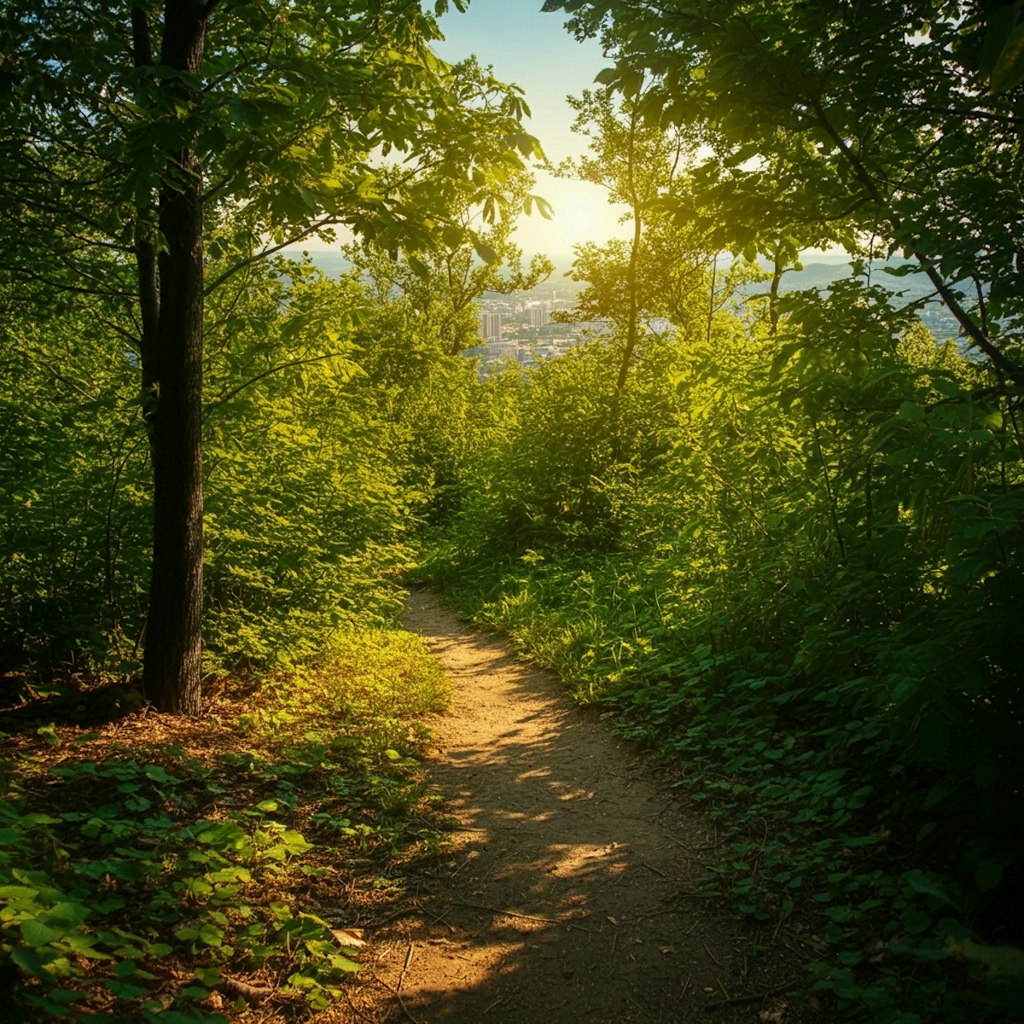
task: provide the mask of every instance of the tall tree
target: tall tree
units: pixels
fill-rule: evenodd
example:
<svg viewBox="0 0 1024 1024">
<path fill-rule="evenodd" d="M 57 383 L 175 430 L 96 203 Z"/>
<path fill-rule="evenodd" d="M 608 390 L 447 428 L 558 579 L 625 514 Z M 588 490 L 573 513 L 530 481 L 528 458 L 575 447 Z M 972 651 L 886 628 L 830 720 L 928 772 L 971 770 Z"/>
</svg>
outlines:
<svg viewBox="0 0 1024 1024">
<path fill-rule="evenodd" d="M 603 252 L 595 247 L 585 247 L 578 251 L 574 277 L 591 282 L 581 301 L 583 315 L 618 320 L 626 331 L 615 391 L 621 393 L 641 332 L 641 316 L 653 314 L 654 294 L 665 291 L 669 280 L 680 271 L 685 277 L 694 269 L 684 248 L 670 255 L 663 249 L 682 239 L 683 231 L 661 231 L 662 267 L 656 272 L 648 255 L 653 251 L 648 238 L 651 226 L 658 221 L 658 206 L 677 186 L 690 157 L 690 143 L 682 132 L 648 124 L 643 116 L 645 78 L 640 76 L 619 103 L 611 89 L 585 90 L 581 96 L 568 98 L 576 117 L 571 129 L 588 140 L 590 152 L 577 160 L 565 161 L 559 169 L 560 174 L 597 184 L 606 190 L 609 203 L 625 206 L 632 231 L 629 243 L 608 245 Z"/>
<path fill-rule="evenodd" d="M 123 337 L 138 353 L 154 471 L 154 558 L 144 672 L 147 694 L 163 710 L 194 713 L 199 705 L 202 586 L 202 349 L 204 296 L 252 262 L 294 241 L 342 223 L 389 249 L 416 251 L 444 232 L 474 233 L 449 208 L 470 182 L 474 200 L 501 206 L 500 186 L 537 144 L 520 127 L 526 108 L 521 95 L 472 63 L 451 67 L 430 50 L 448 0 L 438 0 L 432 14 L 405 0 L 296 0 L 285 7 L 268 0 L 239 4 L 205 0 L 75 4 L 11 0 L 0 17 L 0 159 L 8 189 L 7 270 L 42 287 L 100 294 L 113 305 Z M 211 282 L 204 279 L 203 243 L 209 231 L 227 214 L 247 229 L 250 244 L 237 261 Z"/>
</svg>

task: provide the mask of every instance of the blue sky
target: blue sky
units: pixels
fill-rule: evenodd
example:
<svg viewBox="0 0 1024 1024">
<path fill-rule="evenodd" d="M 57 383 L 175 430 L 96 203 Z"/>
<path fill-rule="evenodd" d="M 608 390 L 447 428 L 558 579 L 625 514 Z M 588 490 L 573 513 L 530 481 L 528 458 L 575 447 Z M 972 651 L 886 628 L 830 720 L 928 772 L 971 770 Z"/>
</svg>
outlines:
<svg viewBox="0 0 1024 1024">
<path fill-rule="evenodd" d="M 574 115 L 565 100 L 567 94 L 577 95 L 592 85 L 596 75 L 607 63 L 596 40 L 579 43 L 563 29 L 564 15 L 540 13 L 543 0 L 472 0 L 467 13 L 459 13 L 453 6 L 440 23 L 447 39 L 436 46 L 438 54 L 451 63 L 475 53 L 483 65 L 492 65 L 497 78 L 523 87 L 532 115 L 526 129 L 539 138 L 552 164 L 582 151 L 580 140 L 568 131 Z M 616 221 L 622 209 L 609 206 L 602 189 L 588 184 L 559 180 L 539 172 L 535 191 L 553 204 L 557 216 L 550 223 L 536 215 L 521 220 L 517 240 L 527 255 L 542 252 L 561 262 L 570 259 L 573 243 L 591 240 L 602 242 L 625 231 Z"/>
<path fill-rule="evenodd" d="M 436 47 L 441 56 L 452 62 L 473 53 L 485 64 L 493 65 L 497 78 L 524 87 L 532 110 L 531 129 L 557 157 L 574 142 L 568 131 L 573 115 L 564 98 L 567 93 L 577 94 L 590 85 L 598 71 L 607 64 L 596 41 L 577 42 L 563 29 L 563 15 L 540 13 L 542 0 L 473 0 L 464 15 L 452 8 L 440 23 L 447 39 Z"/>
</svg>

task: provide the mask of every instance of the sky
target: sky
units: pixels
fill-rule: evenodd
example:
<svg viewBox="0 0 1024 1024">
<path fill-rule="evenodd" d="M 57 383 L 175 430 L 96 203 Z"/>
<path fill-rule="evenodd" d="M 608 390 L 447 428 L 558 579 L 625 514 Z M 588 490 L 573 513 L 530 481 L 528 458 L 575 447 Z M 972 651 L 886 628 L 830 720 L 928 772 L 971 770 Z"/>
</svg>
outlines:
<svg viewBox="0 0 1024 1024">
<path fill-rule="evenodd" d="M 592 85 L 598 72 L 608 64 L 597 41 L 577 42 L 564 28 L 564 13 L 541 13 L 543 0 L 472 0 L 466 14 L 451 8 L 440 22 L 446 40 L 435 47 L 440 56 L 452 63 L 474 53 L 483 65 L 492 65 L 496 78 L 523 87 L 532 116 L 524 128 L 539 139 L 552 165 L 567 157 L 581 155 L 586 144 L 569 130 L 574 115 L 565 98 L 567 94 L 577 95 Z M 550 222 L 537 215 L 522 218 L 515 238 L 527 256 L 542 252 L 562 264 L 571 258 L 573 244 L 585 241 L 603 242 L 612 237 L 625 237 L 626 229 L 617 221 L 624 208 L 608 204 L 604 190 L 592 184 L 559 179 L 538 170 L 535 192 L 549 201 L 556 211 Z"/>
</svg>

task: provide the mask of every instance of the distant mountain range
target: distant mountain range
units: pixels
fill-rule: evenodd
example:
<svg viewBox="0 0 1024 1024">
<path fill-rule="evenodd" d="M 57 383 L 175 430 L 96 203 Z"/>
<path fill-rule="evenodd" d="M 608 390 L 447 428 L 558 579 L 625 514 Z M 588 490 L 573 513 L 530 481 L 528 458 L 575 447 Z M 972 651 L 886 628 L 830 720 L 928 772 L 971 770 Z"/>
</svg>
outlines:
<svg viewBox="0 0 1024 1024">
<path fill-rule="evenodd" d="M 813 262 L 804 263 L 802 271 L 788 271 L 783 278 L 783 289 L 790 290 L 815 287 L 821 288 L 850 275 L 850 258 L 844 253 L 821 253 L 814 256 Z M 907 261 L 894 259 L 885 261 L 873 261 L 872 266 L 876 282 L 896 290 L 919 292 L 931 290 L 931 286 L 921 277 L 914 275 L 899 278 L 884 273 L 884 267 L 896 268 L 905 265 Z M 348 272 L 352 265 L 345 255 L 338 251 L 312 251 L 310 256 L 315 266 L 329 276 L 336 277 Z M 555 270 L 548 282 L 557 282 L 566 275 L 571 266 L 571 260 L 556 261 Z M 770 265 L 762 261 L 763 268 L 770 271 Z M 298 260 L 298 253 L 288 254 Z"/>
<path fill-rule="evenodd" d="M 335 278 L 339 278 L 351 270 L 352 265 L 345 255 L 339 251 L 314 251 L 309 254 L 314 264 L 324 275 Z M 286 253 L 290 258 L 299 259 L 300 253 Z"/>
<path fill-rule="evenodd" d="M 792 270 L 784 273 L 780 287 L 786 291 L 811 288 L 824 289 L 836 281 L 850 276 L 852 271 L 849 257 L 844 256 L 841 261 L 817 261 L 803 264 L 800 271 Z M 933 287 L 922 274 L 907 274 L 903 276 L 895 276 L 885 271 L 898 269 L 908 265 L 908 261 L 891 259 L 884 261 L 873 261 L 870 265 L 872 283 L 894 291 L 906 292 L 909 298 L 933 292 Z"/>
</svg>

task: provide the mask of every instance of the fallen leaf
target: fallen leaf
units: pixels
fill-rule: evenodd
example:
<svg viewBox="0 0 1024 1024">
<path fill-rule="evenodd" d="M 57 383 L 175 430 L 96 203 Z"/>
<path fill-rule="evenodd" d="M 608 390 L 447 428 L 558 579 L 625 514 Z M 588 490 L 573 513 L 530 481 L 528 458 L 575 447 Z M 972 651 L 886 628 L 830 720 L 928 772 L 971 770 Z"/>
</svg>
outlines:
<svg viewBox="0 0 1024 1024">
<path fill-rule="evenodd" d="M 361 948 L 366 945 L 365 932 L 363 929 L 332 929 L 331 934 L 340 945 L 347 948 Z"/>
</svg>

